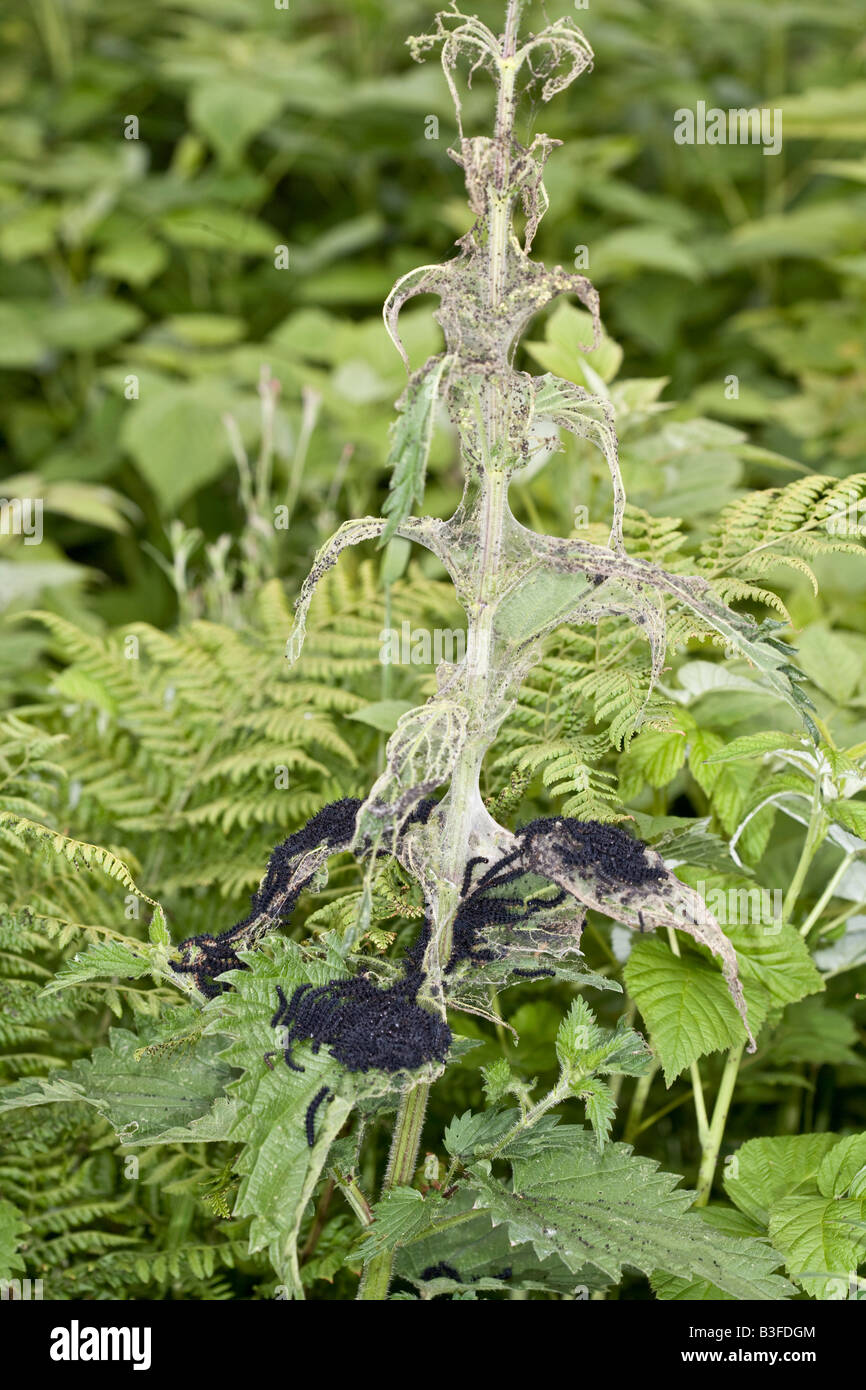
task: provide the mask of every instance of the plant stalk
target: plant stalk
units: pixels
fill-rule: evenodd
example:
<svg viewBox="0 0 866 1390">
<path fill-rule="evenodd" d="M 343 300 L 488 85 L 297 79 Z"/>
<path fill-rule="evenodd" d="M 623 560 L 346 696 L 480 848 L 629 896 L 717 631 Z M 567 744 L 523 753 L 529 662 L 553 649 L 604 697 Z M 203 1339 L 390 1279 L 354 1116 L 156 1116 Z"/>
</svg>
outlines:
<svg viewBox="0 0 866 1390">
<path fill-rule="evenodd" d="M 497 459 L 495 424 L 497 419 L 495 387 L 485 386 L 485 410 L 479 422 L 485 464 L 481 480 L 481 536 L 476 590 L 467 625 L 466 688 L 476 722 L 459 756 L 451 779 L 443 835 L 446 848 L 445 869 L 434 916 L 439 973 L 450 958 L 454 917 L 458 907 L 472 823 L 478 800 L 478 776 L 490 734 L 484 716 L 492 653 L 494 605 L 507 507 L 507 474 L 493 462 Z M 511 200 L 508 193 L 515 108 L 516 32 L 523 0 L 509 0 L 503 39 L 495 131 L 497 151 L 496 189 L 491 196 L 486 300 L 491 314 L 499 308 L 505 279 L 509 240 Z M 430 1085 L 423 1083 L 405 1091 L 399 1111 L 383 1190 L 412 1183 Z M 392 1271 L 393 1251 L 373 1257 L 364 1271 L 357 1298 L 366 1301 L 386 1299 Z"/>
<path fill-rule="evenodd" d="M 704 1144 L 698 1178 L 697 1193 L 694 1206 L 702 1207 L 707 1204 L 712 1188 L 717 1162 L 745 1044 L 743 1041 L 732 1049 L 728 1055 L 719 1088 L 708 1135 Z"/>
<path fill-rule="evenodd" d="M 395 1128 L 383 1189 L 383 1194 L 395 1187 L 411 1185 L 414 1176 L 424 1119 L 431 1083 L 423 1082 L 404 1092 Z M 385 1301 L 391 1279 L 394 1253 L 390 1249 L 374 1257 L 365 1268 L 357 1296 L 359 1301 Z"/>
</svg>

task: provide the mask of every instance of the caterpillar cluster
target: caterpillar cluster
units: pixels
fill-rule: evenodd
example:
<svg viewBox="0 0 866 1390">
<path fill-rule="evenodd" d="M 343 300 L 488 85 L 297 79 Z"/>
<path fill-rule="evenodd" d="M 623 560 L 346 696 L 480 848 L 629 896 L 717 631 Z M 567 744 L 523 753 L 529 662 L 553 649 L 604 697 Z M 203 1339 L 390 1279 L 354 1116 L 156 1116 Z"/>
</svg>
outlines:
<svg viewBox="0 0 866 1390">
<path fill-rule="evenodd" d="M 616 826 L 573 818 L 538 818 L 516 831 L 517 847 L 500 858 L 473 882 L 476 867 L 490 862 L 481 856 L 468 860 L 462 885 L 460 901 L 453 925 L 452 949 L 445 973 L 451 973 L 462 960 L 477 965 L 501 958 L 506 948 L 491 946 L 490 928 L 530 925 L 534 913 L 559 906 L 570 895 L 564 890 L 528 906 L 523 895 L 507 896 L 498 891 L 531 872 L 545 876 L 539 861 L 544 848 L 553 848 L 564 865 L 608 883 L 632 887 L 662 878 L 663 870 L 647 858 L 644 845 Z M 515 969 L 510 973 L 526 979 L 555 974 L 547 969 L 532 970 Z"/>
<path fill-rule="evenodd" d="M 291 914 L 302 892 L 325 857 L 348 849 L 355 836 L 357 814 L 362 803 L 356 798 L 344 798 L 322 808 L 302 827 L 273 850 L 260 889 L 253 895 L 249 915 L 219 935 L 203 934 L 185 939 L 178 947 L 184 958 L 172 966 L 176 973 L 191 975 L 198 990 L 207 998 L 214 998 L 221 990 L 216 978 L 229 970 L 245 968 L 236 951 L 249 945 L 258 933 L 278 919 Z M 436 801 L 429 798 L 420 802 L 405 824 L 425 823 Z M 299 871 L 304 855 L 312 856 L 307 872 Z"/>
<path fill-rule="evenodd" d="M 334 1057 L 350 1072 L 413 1070 L 428 1062 L 444 1062 L 453 1039 L 449 1027 L 439 1015 L 428 1012 L 415 1001 L 423 977 L 413 973 L 385 989 L 363 976 L 333 981 L 317 987 L 305 983 L 296 989 L 289 1000 L 277 986 L 279 1005 L 271 1024 L 285 1028 L 284 1060 L 293 1071 L 304 1071 L 294 1060 L 293 1045 L 309 1038 L 315 1054 L 326 1044 Z"/>
<path fill-rule="evenodd" d="M 405 953 L 403 978 L 384 988 L 365 976 L 297 986 L 290 999 L 277 987 L 278 1007 L 270 1022 L 285 1029 L 283 1057 L 290 1070 L 304 1071 L 294 1058 L 294 1046 L 309 1039 L 314 1054 L 327 1045 L 333 1056 L 349 1072 L 414 1070 L 428 1062 L 445 1062 L 453 1037 L 445 1020 L 416 1002 L 424 978 L 423 963 L 432 930 L 429 915 L 411 948 Z M 560 862 L 604 881 L 635 886 L 661 877 L 662 871 L 648 860 L 642 844 L 614 826 L 563 818 L 538 818 L 516 832 L 516 846 L 493 863 L 477 855 L 466 866 L 452 932 L 452 948 L 444 973 L 450 975 L 462 961 L 474 965 L 501 959 L 507 949 L 490 937 L 491 928 L 512 928 L 530 922 L 535 912 L 559 906 L 568 896 L 565 890 L 529 905 L 520 894 L 503 894 L 501 890 L 531 872 L 543 876 L 544 851 L 554 850 Z M 303 889 L 327 856 L 348 849 L 354 840 L 360 800 L 345 798 L 323 808 L 272 852 L 262 884 L 252 899 L 249 916 L 219 935 L 203 934 L 181 942 L 182 959 L 173 969 L 192 976 L 201 993 L 211 999 L 223 988 L 218 977 L 229 970 L 245 968 L 237 953 L 272 923 L 291 912 Z M 311 1100 L 304 1119 L 308 1145 L 314 1146 L 316 1113 L 331 1093 L 324 1085 Z M 419 802 L 404 826 L 426 822 L 436 802 L 429 798 Z M 552 969 L 513 969 L 514 976 L 527 979 L 554 975 Z"/>
<path fill-rule="evenodd" d="M 663 878 L 664 870 L 647 859 L 643 842 L 629 835 L 618 826 L 596 822 L 586 822 L 571 818 L 537 818 L 517 831 L 527 868 L 532 868 L 540 847 L 545 840 L 554 845 L 557 855 L 565 865 L 608 882 L 636 886 Z"/>
</svg>

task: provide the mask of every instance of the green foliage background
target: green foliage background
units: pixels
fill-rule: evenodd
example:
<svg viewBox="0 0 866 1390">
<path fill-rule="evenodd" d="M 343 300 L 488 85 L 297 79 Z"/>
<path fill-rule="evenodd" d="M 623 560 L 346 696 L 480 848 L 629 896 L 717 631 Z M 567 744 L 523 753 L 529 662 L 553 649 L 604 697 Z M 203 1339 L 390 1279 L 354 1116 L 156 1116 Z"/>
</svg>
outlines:
<svg viewBox="0 0 866 1390">
<path fill-rule="evenodd" d="M 169 986 L 112 977 L 46 996 L 42 985 L 86 943 L 146 940 L 149 905 L 22 831 L 20 817 L 111 851 L 166 909 L 174 941 L 242 917 L 273 845 L 326 801 L 368 789 L 398 713 L 433 691 L 433 667 L 380 665 L 381 629 L 458 627 L 460 615 L 440 570 L 400 549 L 347 556 L 321 587 L 302 663 L 287 677 L 282 656 L 294 597 L 316 547 L 344 518 L 382 511 L 390 422 L 406 377 L 381 324 L 380 304 L 400 273 L 445 258 L 470 217 L 448 149 L 456 130 L 438 65 L 411 65 L 403 39 L 429 25 L 430 8 L 401 0 L 276 8 L 264 1 L 9 0 L 0 23 L 0 423 L 7 446 L 2 495 L 45 498 L 46 533 L 39 547 L 0 535 L 0 809 L 20 819 L 0 825 L 4 1018 L 0 1062 L 11 1083 L 69 1068 L 108 1044 L 110 1027 L 164 1030 Z M 861 557 L 827 547 L 828 500 L 863 492 L 866 289 L 866 81 L 860 4 L 595 1 L 576 16 L 596 50 L 596 69 L 528 123 L 565 142 L 549 163 L 550 208 L 535 246 L 539 259 L 569 266 L 584 245 L 609 338 L 595 355 L 582 355 L 583 317 L 567 307 L 531 327 L 524 363 L 609 393 L 617 407 L 631 552 L 715 577 L 728 599 L 790 624 L 824 735 L 821 776 L 782 756 L 763 767 L 758 755 L 797 747 L 793 729 L 738 666 L 724 679 L 708 646 L 672 654 L 649 730 L 620 746 L 647 667 L 617 627 L 559 635 L 530 679 L 487 772 L 487 794 L 517 822 L 542 813 L 633 817 L 646 839 L 692 834 L 681 876 L 720 889 L 788 890 L 804 847 L 797 797 L 819 841 L 796 906 L 820 979 L 792 926 L 748 954 L 760 1050 L 741 1070 L 723 1148 L 865 1130 L 863 869 L 866 654 Z M 276 1281 L 264 1255 L 248 1255 L 246 1219 L 229 1219 L 238 1178 L 231 1144 L 177 1141 L 141 1151 L 134 1181 L 104 1110 L 73 1102 L 3 1116 L 0 1196 L 0 1246 L 54 1297 L 215 1298 L 271 1296 Z M 700 1162 L 688 1068 L 701 1057 L 708 1097 L 738 1036 L 720 980 L 694 952 L 677 959 L 662 936 L 639 941 L 624 971 L 629 1007 L 663 1065 L 648 1078 L 621 1078 L 615 1135 L 692 1180 Z M 451 1116 L 482 1105 L 482 1071 L 503 1057 L 524 1081 L 555 1075 L 554 1038 L 574 991 L 514 988 L 502 1006 L 521 1039 L 462 1018 L 459 1029 L 481 1042 L 435 1091 L 427 1135 L 433 1149 Z M 609 501 L 604 465 L 572 439 L 540 471 L 511 488 L 516 515 L 538 530 L 604 539 Z M 804 1294 L 827 1296 L 787 1229 L 842 1193 L 813 1141 L 788 1188 L 715 1194 L 733 1235 L 770 1233 Z M 676 146 L 672 112 L 696 104 L 783 109 L 784 148 Z M 351 1212 L 338 1196 L 301 1233 L 309 1296 L 350 1299 L 356 1285 Z M 346 863 L 304 905 L 296 935 L 343 921 L 357 903 L 357 869 Z M 396 950 L 412 931 L 414 899 L 398 879 L 379 883 L 371 950 Z M 460 496 L 453 438 L 435 436 L 424 510 L 446 517 Z M 590 966 L 622 979 L 621 945 L 600 917 L 585 937 Z M 414 367 L 440 345 L 428 302 L 403 316 Z M 271 454 L 262 455 L 260 381 L 278 381 Z M 466 102 L 468 131 L 488 129 L 490 92 L 480 80 Z M 380 1121 L 360 1175 L 369 1193 L 388 1138 Z M 793 801 L 758 810 L 771 774 Z M 614 993 L 592 1001 L 610 1027 L 624 1004 Z M 671 1019 L 671 980 L 699 1003 Z M 620 1297 L 651 1297 L 648 1281 L 628 1274 Z M 659 1277 L 656 1297 L 701 1296 Z M 559 1296 L 551 1268 L 529 1297 Z M 738 842 L 739 866 L 725 843 L 754 810 Z M 498 29 L 499 4 L 472 6 Z M 776 741 L 731 745 L 769 727 Z M 848 872 L 821 898 L 847 849 Z"/>
</svg>

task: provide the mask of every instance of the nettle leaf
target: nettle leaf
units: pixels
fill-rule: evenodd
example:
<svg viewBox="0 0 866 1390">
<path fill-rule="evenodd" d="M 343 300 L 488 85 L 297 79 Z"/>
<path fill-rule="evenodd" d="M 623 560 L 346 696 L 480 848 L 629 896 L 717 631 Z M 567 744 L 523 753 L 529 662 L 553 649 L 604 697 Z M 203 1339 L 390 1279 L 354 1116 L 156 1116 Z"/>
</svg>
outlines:
<svg viewBox="0 0 866 1390">
<path fill-rule="evenodd" d="M 204 1118 L 218 1105 L 220 1121 L 225 1118 L 225 1105 L 218 1103 L 234 1074 L 231 1067 L 219 1056 L 225 1040 L 199 1037 L 186 1046 L 150 1051 L 142 1047 L 146 1040 L 124 1029 L 114 1028 L 110 1035 L 110 1046 L 96 1048 L 90 1061 L 78 1061 L 66 1072 L 20 1082 L 5 1089 L 0 1109 L 5 1110 L 73 1100 L 89 1104 L 107 1119 L 124 1145 L 146 1145 L 160 1142 Z M 190 1133 L 188 1138 L 226 1138 L 225 1133 L 213 1132 L 225 1127 L 212 1119 L 206 1127 L 211 1133 Z"/>
<path fill-rule="evenodd" d="M 617 1106 L 616 1098 L 611 1088 L 597 1077 L 583 1079 L 572 1087 L 575 1094 L 585 1105 L 586 1116 L 596 1137 L 597 1145 L 600 1151 L 609 1139 Z"/>
<path fill-rule="evenodd" d="M 650 1283 L 657 1297 L 663 1301 L 732 1301 L 732 1295 L 706 1280 L 674 1276 L 658 1271 L 651 1277 Z M 714 1229 L 730 1236 L 751 1238 L 764 1236 L 763 1228 L 732 1207 L 712 1205 L 698 1209 L 704 1221 Z"/>
<path fill-rule="evenodd" d="M 635 942 L 625 969 L 625 982 L 647 1025 L 653 1049 L 660 1059 L 668 1086 L 690 1064 L 705 1054 L 735 1046 L 742 1038 L 742 1027 L 722 978 L 706 958 L 687 946 L 677 958 L 663 939 L 646 937 Z M 824 984 L 799 933 L 788 925 L 757 922 L 753 925 L 727 928 L 727 935 L 736 953 L 750 1023 L 756 1031 L 772 1011 L 824 989 Z M 731 891 L 760 893 L 760 889 Z"/>
<path fill-rule="evenodd" d="M 588 1297 L 589 1287 L 602 1288 L 602 1280 L 597 1277 L 592 1281 L 582 1276 L 579 1284 L 576 1276 L 557 1255 L 539 1259 L 530 1245 L 513 1246 L 505 1223 L 494 1225 L 488 1212 L 474 1210 L 475 1195 L 471 1190 L 460 1189 L 442 1205 L 441 1216 L 451 1224 L 421 1235 L 416 1227 L 410 1242 L 398 1248 L 394 1269 L 399 1276 L 431 1291 L 431 1275 L 437 1270 L 439 1280 L 445 1278 L 444 1271 L 449 1269 L 458 1277 L 449 1284 L 436 1282 L 435 1289 L 440 1292 L 459 1285 L 475 1285 L 479 1290 L 517 1288 Z"/>
<path fill-rule="evenodd" d="M 155 960 L 157 953 L 153 948 L 136 943 L 134 948 L 120 941 L 108 940 L 91 946 L 86 952 L 77 955 L 62 967 L 55 978 L 46 985 L 43 992 L 49 994 L 71 986 L 99 979 L 136 979 L 159 970 Z M 166 962 L 165 952 L 161 951 L 162 961 Z"/>
<path fill-rule="evenodd" d="M 625 983 L 646 1024 L 653 1050 L 660 1060 L 668 1087 L 694 1061 L 706 1054 L 733 1047 L 742 1039 L 742 1024 L 721 976 L 706 959 L 687 949 L 678 958 L 663 939 L 647 937 L 634 942 L 625 970 Z M 754 1027 L 758 1021 L 750 1009 L 750 1019 Z"/>
<path fill-rule="evenodd" d="M 436 403 L 439 396 L 443 374 L 453 360 L 453 355 L 446 354 L 432 359 L 417 373 L 413 375 L 398 405 L 401 413 L 393 428 L 393 436 L 387 464 L 391 471 L 390 491 L 382 509 L 388 520 L 379 542 L 381 548 L 396 534 L 401 524 L 409 517 L 415 503 L 423 499 L 426 470 L 433 430 Z"/>
<path fill-rule="evenodd" d="M 383 1252 L 408 1243 L 423 1232 L 435 1229 L 436 1218 L 445 1205 L 438 1193 L 432 1192 L 426 1198 L 419 1190 L 400 1185 L 384 1193 L 380 1201 L 372 1208 L 373 1222 L 349 1256 L 349 1262 L 366 1261 Z"/>
<path fill-rule="evenodd" d="M 822 1195 L 829 1197 L 841 1197 L 847 1195 L 858 1197 L 866 1195 L 866 1132 L 845 1137 L 827 1153 L 819 1166 L 816 1177 L 818 1188 Z"/>
<path fill-rule="evenodd" d="M 759 1241 L 735 1239 L 712 1229 L 690 1207 L 694 1194 L 678 1187 L 679 1176 L 663 1173 L 652 1160 L 636 1157 L 628 1145 L 616 1143 L 599 1153 L 584 1130 L 561 1125 L 543 1152 L 513 1160 L 513 1184 L 510 1191 L 480 1168 L 473 1169 L 471 1178 L 480 1205 L 489 1211 L 494 1221 L 507 1223 L 511 1241 L 531 1244 L 540 1258 L 556 1255 L 574 1272 L 590 1265 L 612 1283 L 618 1282 L 626 1265 L 649 1275 L 659 1270 L 683 1277 L 703 1278 L 738 1299 L 785 1299 L 791 1292 L 790 1284 L 773 1273 L 779 1258 Z"/>
<path fill-rule="evenodd" d="M 785 1258 L 787 1273 L 808 1293 L 820 1300 L 846 1298 L 851 1283 L 856 1280 L 857 1269 L 866 1257 L 866 1198 L 827 1198 L 823 1196 L 788 1196 L 774 1203 L 769 1220 L 769 1234 L 774 1246 Z"/>
<path fill-rule="evenodd" d="M 771 1210 L 783 1197 L 801 1190 L 816 1190 L 818 1172 L 826 1155 L 838 1144 L 838 1136 L 831 1134 L 808 1134 L 751 1139 L 741 1145 L 726 1170 L 724 1186 L 728 1196 L 742 1212 L 763 1226 L 767 1224 Z"/>
<path fill-rule="evenodd" d="M 521 1111 L 515 1107 L 505 1110 L 492 1109 L 476 1113 L 468 1111 L 458 1117 L 454 1117 L 446 1129 L 444 1139 L 446 1149 L 451 1155 L 465 1160 L 498 1146 L 521 1117 Z M 514 1141 L 503 1147 L 502 1152 L 510 1154 L 519 1151 L 530 1151 L 539 1145 L 543 1146 L 548 1136 L 558 1127 L 560 1120 L 558 1115 L 548 1114 L 542 1116 L 531 1129 L 520 1133 Z"/>
<path fill-rule="evenodd" d="M 612 1092 L 597 1076 L 611 1074 L 640 1075 L 646 1072 L 651 1064 L 651 1056 L 644 1040 L 630 1028 L 624 1017 L 619 1018 L 615 1031 L 600 1027 L 584 999 L 577 997 L 557 1033 L 556 1049 L 563 1077 L 575 1095 L 585 1101 L 588 1117 L 601 1145 L 607 1137 L 615 1108 Z"/>
<path fill-rule="evenodd" d="M 229 1139 L 244 1146 L 234 1168 L 242 1177 L 233 1216 L 251 1217 L 250 1254 L 266 1248 L 279 1278 L 287 1283 L 294 1297 L 303 1297 L 296 1244 L 301 1222 L 325 1163 L 330 1146 L 353 1108 L 354 1094 L 349 1076 L 325 1049 L 315 1055 L 308 1044 L 296 1048 L 295 1062 L 305 1070 L 297 1073 L 283 1063 L 279 1038 L 270 1024 L 277 1004 L 277 985 L 288 999 L 300 983 L 323 984 L 335 976 L 334 962 L 306 961 L 295 943 L 275 937 L 270 942 L 270 958 L 261 951 L 247 954 L 249 969 L 230 973 L 233 988 L 208 1004 L 209 1028 L 232 1039 L 221 1060 L 242 1069 L 242 1075 L 231 1088 L 239 1110 Z M 324 1086 L 332 1093 L 316 1110 L 313 1147 L 307 1141 L 307 1110 Z"/>
</svg>

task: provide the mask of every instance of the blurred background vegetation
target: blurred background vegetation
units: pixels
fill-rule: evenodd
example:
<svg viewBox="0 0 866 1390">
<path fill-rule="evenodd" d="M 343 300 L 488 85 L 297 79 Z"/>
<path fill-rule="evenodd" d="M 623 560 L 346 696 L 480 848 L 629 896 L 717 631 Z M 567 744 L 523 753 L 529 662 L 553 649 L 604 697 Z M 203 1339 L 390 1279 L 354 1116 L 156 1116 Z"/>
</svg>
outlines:
<svg viewBox="0 0 866 1390">
<path fill-rule="evenodd" d="M 469 223 L 460 174 L 448 155 L 456 124 L 438 62 L 411 63 L 404 39 L 429 27 L 433 6 L 411 0 L 347 0 L 277 9 L 265 0 L 7 0 L 0 22 L 0 425 L 5 443 L 1 495 L 44 498 L 46 539 L 37 547 L 0 535 L 0 700 L 6 708 L 0 772 L 7 807 L 122 854 L 144 889 L 169 904 L 176 939 L 235 920 L 274 843 L 326 800 L 367 789 L 396 711 L 432 690 L 432 669 L 382 670 L 378 634 L 383 626 L 459 626 L 460 613 L 433 562 L 392 552 L 346 559 L 324 586 L 303 667 L 286 681 L 281 658 L 294 595 L 315 549 L 344 518 L 382 510 L 389 426 L 406 376 L 381 323 L 381 303 L 395 279 L 416 265 L 447 258 Z M 627 492 L 651 541 L 655 519 L 678 516 L 695 543 L 708 535 L 720 510 L 745 493 L 816 472 L 841 478 L 859 469 L 866 441 L 866 251 L 866 40 L 859 0 L 663 0 L 593 0 L 585 11 L 557 1 L 530 7 L 529 24 L 572 13 L 596 50 L 596 67 L 549 107 L 526 112 L 525 126 L 564 141 L 549 163 L 550 208 L 534 245 L 537 258 L 568 266 L 587 247 L 585 270 L 600 291 L 607 342 L 592 359 L 581 355 L 582 316 L 562 308 L 532 326 L 517 364 L 607 388 L 617 407 Z M 130 1249 L 129 1225 L 145 1248 L 170 1250 L 203 1218 L 198 1183 L 219 1178 L 186 1152 L 134 1210 L 111 1171 L 107 1140 L 77 1129 L 87 1214 L 62 1237 L 39 1212 L 54 1184 L 66 1184 L 71 1111 L 63 1106 L 41 1148 L 25 1134 L 11 1181 L 61 1285 L 71 1267 L 96 1297 L 131 1286 L 132 1257 L 91 1276 L 76 1262 Z M 36 986 L 78 939 L 66 923 L 125 924 L 102 884 L 22 858 L 16 837 L 0 841 L 0 898 L 42 913 L 52 932 L 9 930 L 15 987 L 29 979 L 35 993 L 4 1047 L 12 1076 L 83 1056 L 128 1007 L 146 1014 L 157 991 L 96 992 L 64 1020 L 36 1000 Z M 795 574 L 784 592 L 814 696 L 844 743 L 866 738 L 866 643 L 858 562 L 841 554 L 817 561 L 821 595 Z M 583 506 L 593 526 L 605 522 L 609 484 L 583 443 L 573 440 L 540 471 L 511 490 L 516 513 L 536 528 L 569 535 Z M 673 143 L 674 110 L 707 106 L 783 108 L 783 152 L 770 158 L 757 146 L 686 147 Z M 446 516 L 458 502 L 461 475 L 448 429 L 435 442 L 425 510 Z M 163 1286 L 200 1298 L 227 1295 L 211 1265 L 157 1269 Z M 415 367 L 439 345 L 429 300 L 406 312 L 404 334 Z M 551 1028 L 525 1003 L 526 1066 L 538 1068 Z M 465 105 L 469 132 L 490 129 L 489 87 L 479 78 Z M 656 776 L 641 805 L 662 815 L 682 789 Z M 672 1129 L 664 1140 L 671 1165 L 694 1161 L 688 1137 Z M 526 810 L 550 807 L 549 791 L 522 783 Z M 569 738 L 569 695 L 544 738 Z M 470 7 L 498 30 L 503 6 L 482 0 Z M 490 795 L 507 786 L 508 760 L 490 772 Z M 140 642 L 141 664 L 120 661 L 129 636 Z M 274 787 L 274 764 L 289 765 L 290 793 Z M 837 1039 L 839 1066 L 850 1063 L 849 1032 Z"/>
</svg>

